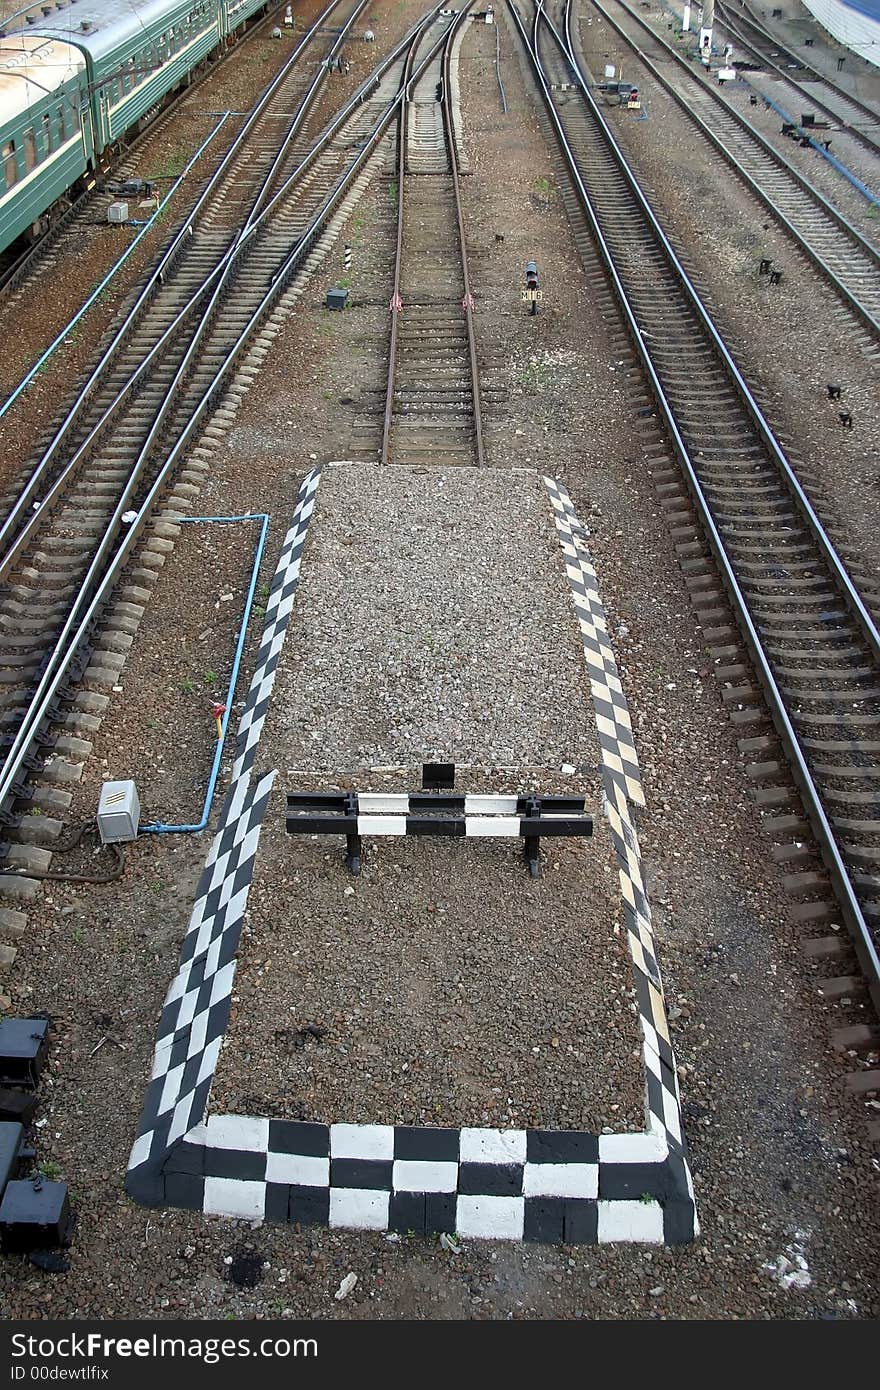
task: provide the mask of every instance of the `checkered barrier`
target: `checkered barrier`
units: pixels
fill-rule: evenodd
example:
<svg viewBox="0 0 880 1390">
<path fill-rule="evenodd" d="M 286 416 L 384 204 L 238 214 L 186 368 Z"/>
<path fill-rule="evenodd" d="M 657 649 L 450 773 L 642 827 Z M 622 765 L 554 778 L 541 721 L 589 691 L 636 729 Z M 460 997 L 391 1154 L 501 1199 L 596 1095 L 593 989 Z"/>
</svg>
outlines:
<svg viewBox="0 0 880 1390">
<path fill-rule="evenodd" d="M 232 772 L 232 782 L 251 771 L 268 709 L 280 655 L 289 621 L 300 573 L 302 556 L 321 475 L 321 467 L 315 467 L 305 478 L 300 488 L 292 522 L 284 541 L 267 602 L 263 634 L 256 660 L 256 668 L 237 733 L 236 758 Z"/>
<path fill-rule="evenodd" d="M 191 1131 L 169 1155 L 164 1168 L 166 1202 L 211 1214 L 358 1229 L 456 1233 L 468 1237 L 574 1243 L 626 1241 L 677 1244 L 693 1237 L 693 1215 L 681 1159 L 670 1159 L 663 1140 L 652 1134 L 598 1136 L 575 1132 L 443 1128 L 311 1123 L 219 1114 Z"/>
<path fill-rule="evenodd" d="M 455 1232 L 465 1237 L 580 1243 L 631 1241 L 678 1244 L 692 1240 L 697 1230 L 693 1191 L 684 1151 L 676 1080 L 634 828 L 630 825 L 628 797 L 640 799 L 641 786 L 627 711 L 617 680 L 614 727 L 629 731 L 626 750 L 610 748 L 605 781 L 608 820 L 619 858 L 643 1043 L 647 1120 L 645 1133 L 621 1134 L 315 1123 L 206 1113 L 208 1090 L 227 1017 L 237 945 L 271 773 L 250 792 L 248 771 L 233 785 L 199 890 L 178 973 L 163 1010 L 154 1071 L 127 1180 L 129 1194 L 146 1205 L 167 1205 L 237 1218 L 375 1230 Z M 239 758 L 253 759 L 271 688 L 257 668 L 240 731 Z M 574 592 L 573 559 L 590 558 L 565 490 L 552 484 L 557 521 L 567 507 L 567 531 L 559 527 Z M 274 671 L 280 645 L 273 610 L 261 648 Z M 295 547 L 296 520 L 284 549 L 298 574 L 304 532 Z M 590 610 L 595 631 L 606 632 L 594 575 Z M 275 575 L 278 592 L 284 591 L 288 617 L 293 591 Z M 215 918 L 228 906 L 217 934 Z"/>
<path fill-rule="evenodd" d="M 626 699 L 623 693 L 615 657 L 608 637 L 605 611 L 586 540 L 586 533 L 578 519 L 567 491 L 558 480 L 545 477 L 544 482 L 550 497 L 556 526 L 565 559 L 565 566 L 581 631 L 596 718 L 598 737 L 605 777 L 619 786 L 624 796 L 637 805 L 645 805 L 639 765 Z"/>
<path fill-rule="evenodd" d="M 230 787 L 220 815 L 219 826 L 201 876 L 176 975 L 167 994 L 160 1019 L 151 1078 L 130 1160 L 126 1188 L 137 1199 L 152 1205 L 166 1201 L 163 1166 L 174 1145 L 204 1117 L 219 1051 L 228 1021 L 236 953 L 254 869 L 261 825 L 275 776 L 273 771 L 251 785 L 251 774 L 299 578 L 302 555 L 321 472 L 316 467 L 304 478 L 271 584 L 261 642 L 239 726 Z"/>
<path fill-rule="evenodd" d="M 685 1154 L 675 1062 L 670 1038 L 637 833 L 630 814 L 630 805 L 644 806 L 644 795 L 630 718 L 615 658 L 607 633 L 607 621 L 584 529 L 578 519 L 567 490 L 558 480 L 545 477 L 583 642 L 599 736 L 604 792 L 603 808 L 619 865 L 619 878 L 643 1044 L 649 1129 L 665 1138 L 671 1161 L 681 1165 L 678 1171 L 693 1209 L 693 1191 Z M 696 1233 L 696 1215 L 692 1209 L 693 1228 Z"/>
<path fill-rule="evenodd" d="M 355 875 L 361 871 L 361 836 L 435 836 L 472 838 L 493 837 L 522 839 L 531 876 L 540 874 L 540 839 L 551 836 L 592 836 L 593 818 L 586 814 L 585 798 L 528 793 L 515 796 L 443 793 L 438 790 L 409 793 L 350 792 L 297 792 L 288 794 L 286 828 L 289 834 L 322 834 L 345 835 L 347 847 L 346 864 Z"/>
</svg>

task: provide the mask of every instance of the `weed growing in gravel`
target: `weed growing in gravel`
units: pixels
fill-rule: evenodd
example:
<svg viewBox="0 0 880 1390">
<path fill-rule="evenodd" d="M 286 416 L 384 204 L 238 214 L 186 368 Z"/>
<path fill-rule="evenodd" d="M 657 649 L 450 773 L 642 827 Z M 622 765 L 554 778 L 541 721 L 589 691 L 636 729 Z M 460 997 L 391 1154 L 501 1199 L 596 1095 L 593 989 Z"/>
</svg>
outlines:
<svg viewBox="0 0 880 1390">
<path fill-rule="evenodd" d="M 546 207 L 550 207 L 553 197 L 553 186 L 549 178 L 538 177 L 531 185 L 532 195 L 532 202 L 541 203 Z"/>
<path fill-rule="evenodd" d="M 204 673 L 202 678 L 205 685 L 209 688 L 215 684 L 218 678 L 216 673 L 212 670 L 209 670 Z"/>
<path fill-rule="evenodd" d="M 553 370 L 549 364 L 535 359 L 524 368 L 520 374 L 523 385 L 537 392 L 546 389 L 551 383 L 553 379 Z"/>
<path fill-rule="evenodd" d="M 46 1179 L 51 1180 L 57 1179 L 61 1174 L 61 1166 L 50 1160 L 45 1160 L 39 1167 L 39 1171 Z"/>
<path fill-rule="evenodd" d="M 180 690 L 186 694 L 193 693 L 195 688 L 194 684 L 190 679 L 186 678 L 180 682 Z"/>
</svg>

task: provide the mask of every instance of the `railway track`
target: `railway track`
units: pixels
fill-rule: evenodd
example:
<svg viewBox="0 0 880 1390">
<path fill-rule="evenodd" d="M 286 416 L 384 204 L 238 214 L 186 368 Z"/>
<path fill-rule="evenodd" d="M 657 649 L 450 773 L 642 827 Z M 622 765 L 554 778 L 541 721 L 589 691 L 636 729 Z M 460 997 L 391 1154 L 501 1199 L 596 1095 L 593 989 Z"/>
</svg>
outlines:
<svg viewBox="0 0 880 1390">
<path fill-rule="evenodd" d="M 413 45 L 438 18 L 434 10 L 389 54 L 316 139 L 309 135 L 303 112 L 312 92 L 311 85 L 261 179 L 253 182 L 246 217 L 222 196 L 233 168 L 217 171 L 211 225 L 186 240 L 198 254 L 180 256 L 136 324 L 149 325 L 147 335 L 120 333 L 58 430 L 34 477 L 22 488 L 3 529 L 5 555 L 0 564 L 0 722 L 4 758 L 0 776 L 0 807 L 10 840 L 22 830 L 21 813 L 30 807 L 24 775 L 67 746 L 83 718 L 71 708 L 107 599 L 192 442 L 218 402 L 230 370 L 304 259 L 339 201 L 378 146 L 400 106 L 403 69 Z M 59 834 L 60 825 L 40 816 L 42 834 Z M 433 55 L 431 49 L 413 70 L 416 79 Z M 258 157 L 242 145 L 238 155 L 247 160 Z M 352 23 L 363 6 L 358 2 L 348 13 Z M 30 515 L 36 490 L 40 503 Z"/>
<path fill-rule="evenodd" d="M 144 143 L 160 134 L 173 118 L 180 104 L 191 96 L 201 79 L 186 86 L 159 110 L 143 129 L 136 133 L 116 159 L 105 166 L 90 181 L 88 186 L 35 242 L 13 257 L 4 252 L 0 259 L 0 299 L 25 289 L 28 278 L 34 272 L 46 273 L 56 263 L 51 254 L 62 232 L 75 226 L 81 219 L 85 220 L 95 194 L 107 179 L 123 179 L 135 174 L 135 159 Z M 234 56 L 240 45 L 261 32 L 272 23 L 281 7 L 280 2 L 254 23 L 250 23 L 236 43 L 207 67 L 201 78 L 206 78 Z"/>
<path fill-rule="evenodd" d="M 880 114 L 870 106 L 847 93 L 801 56 L 796 54 L 775 36 L 770 33 L 744 7 L 735 11 L 725 4 L 719 3 L 716 8 L 716 21 L 745 53 L 750 54 L 763 67 L 780 77 L 809 104 L 810 109 L 820 112 L 836 126 L 845 131 L 872 153 L 880 155 Z M 804 77 L 793 76 L 800 71 Z"/>
<path fill-rule="evenodd" d="M 645 198 L 585 82 L 572 37 L 570 0 L 555 27 L 540 0 L 527 25 L 513 0 L 509 8 L 526 47 L 568 170 L 679 467 L 656 467 L 655 481 L 675 527 L 673 533 L 702 629 L 736 725 L 759 727 L 769 710 L 776 736 L 759 733 L 742 741 L 779 861 L 789 866 L 788 888 L 799 897 L 795 919 L 826 934 L 815 938 L 813 954 L 840 964 L 847 956 L 831 925 L 845 923 L 863 975 L 831 976 L 821 987 L 833 998 L 866 988 L 880 1010 L 880 772 L 880 637 L 867 605 L 876 595 L 860 595 L 773 433 Z M 841 1030 L 841 1047 L 876 1045 L 876 1029 Z M 811 861 L 810 830 L 822 861 Z M 751 661 L 742 661 L 742 641 Z"/>
<path fill-rule="evenodd" d="M 874 337 L 880 338 L 880 251 L 804 178 L 735 107 L 623 0 L 591 0 L 592 6 L 636 54 L 641 64 L 673 99 L 775 217 Z"/>
<path fill-rule="evenodd" d="M 388 370 L 381 452 L 382 462 L 465 464 L 484 464 L 479 377 L 473 321 L 474 300 L 471 292 L 459 186 L 460 168 L 452 115 L 450 66 L 455 38 L 468 11 L 468 4 L 450 27 L 445 43 L 420 80 L 411 84 L 411 98 L 402 109 L 398 133 L 397 229 Z"/>
<path fill-rule="evenodd" d="M 188 340 L 206 320 L 206 306 L 233 269 L 233 263 L 250 235 L 253 250 L 266 202 L 292 170 L 305 179 L 311 147 L 307 118 L 323 82 L 327 61 L 344 40 L 344 33 L 330 42 L 320 39 L 319 27 L 340 2 L 333 0 L 302 40 L 283 69 L 270 84 L 147 279 L 129 312 L 99 354 L 80 392 L 46 441 L 41 455 L 29 463 L 11 493 L 3 498 L 4 519 L 0 528 L 0 584 L 45 517 L 29 515 L 38 496 L 43 514 L 83 462 L 82 450 L 93 447 L 112 424 L 117 448 L 121 430 L 126 453 L 163 404 L 188 347 Z M 346 32 L 364 7 L 365 0 L 348 7 Z M 318 61 L 313 73 L 304 71 L 303 56 L 311 51 Z M 232 318 L 244 323 L 244 302 L 229 311 Z M 119 414 L 126 408 L 130 414 L 124 423 Z"/>
</svg>

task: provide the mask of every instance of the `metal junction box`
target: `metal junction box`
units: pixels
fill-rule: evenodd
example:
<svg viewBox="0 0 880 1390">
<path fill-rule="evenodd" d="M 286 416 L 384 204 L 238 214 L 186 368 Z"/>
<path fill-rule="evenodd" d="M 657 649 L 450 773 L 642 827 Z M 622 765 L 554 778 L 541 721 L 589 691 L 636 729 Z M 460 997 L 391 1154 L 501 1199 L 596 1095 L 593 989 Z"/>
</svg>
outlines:
<svg viewBox="0 0 880 1390">
<path fill-rule="evenodd" d="M 11 1181 L 7 1184 L 0 1206 L 0 1244 L 6 1253 L 22 1252 L 66 1243 L 69 1239 L 72 1221 L 67 1184 L 38 1178 Z"/>
<path fill-rule="evenodd" d="M 340 287 L 335 287 L 328 290 L 326 294 L 325 307 L 332 310 L 344 310 L 349 294 L 347 289 Z"/>
<path fill-rule="evenodd" d="M 45 1059 L 47 1044 L 48 1022 L 46 1018 L 29 1018 L 21 1019 L 7 1018 L 0 1021 L 0 1084 L 7 1086 L 21 1086 L 32 1090 L 36 1088 Z"/>
<path fill-rule="evenodd" d="M 100 837 L 103 844 L 133 841 L 137 837 L 140 812 L 139 800 L 134 780 L 109 781 L 103 784 L 98 804 L 97 821 Z"/>
<path fill-rule="evenodd" d="M 124 223 L 128 221 L 129 217 L 129 203 L 122 201 L 117 201 L 110 204 L 107 210 L 107 218 L 110 223 Z"/>
</svg>

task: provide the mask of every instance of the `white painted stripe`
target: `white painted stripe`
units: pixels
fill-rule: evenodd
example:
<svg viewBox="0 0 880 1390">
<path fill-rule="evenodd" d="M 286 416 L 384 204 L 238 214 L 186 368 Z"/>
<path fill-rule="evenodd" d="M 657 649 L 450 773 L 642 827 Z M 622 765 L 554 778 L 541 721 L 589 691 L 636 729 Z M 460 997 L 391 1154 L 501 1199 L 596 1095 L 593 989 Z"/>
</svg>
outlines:
<svg viewBox="0 0 880 1390">
<path fill-rule="evenodd" d="M 213 1177 L 206 1177 L 204 1190 L 203 1207 L 204 1214 L 223 1215 L 245 1219 L 263 1219 L 265 1212 L 265 1195 L 266 1187 L 265 1182 Z"/>
<path fill-rule="evenodd" d="M 525 1168 L 523 1190 L 525 1196 L 545 1196 L 571 1198 L 596 1199 L 598 1195 L 599 1164 L 560 1163 L 540 1164 L 528 1163 Z"/>
<path fill-rule="evenodd" d="M 207 1123 L 208 1143 L 210 1147 L 232 1150 L 259 1152 L 267 1152 L 269 1144 L 269 1120 L 229 1114 L 209 1116 Z"/>
<path fill-rule="evenodd" d="M 267 1157 L 266 1180 L 271 1182 L 313 1187 L 330 1187 L 330 1159 L 324 1157 L 293 1154 L 270 1151 Z"/>
<path fill-rule="evenodd" d="M 393 1167 L 393 1188 L 398 1191 L 421 1192 L 454 1192 L 457 1186 L 458 1166 L 456 1162 L 404 1160 L 395 1160 Z"/>
<path fill-rule="evenodd" d="M 661 1163 L 668 1155 L 668 1145 L 665 1134 L 661 1136 L 650 1133 L 621 1133 L 599 1136 L 599 1154 L 600 1162 L 611 1163 Z"/>
<path fill-rule="evenodd" d="M 406 816 L 378 815 L 359 815 L 357 819 L 358 834 L 373 835 L 399 836 L 406 834 Z"/>
<path fill-rule="evenodd" d="M 392 1160 L 394 1155 L 394 1127 L 389 1125 L 362 1125 L 341 1123 L 330 1126 L 331 1154 L 333 1158 L 348 1158 L 368 1160 Z"/>
<path fill-rule="evenodd" d="M 358 811 L 363 814 L 397 812 L 405 815 L 409 809 L 409 794 L 358 793 Z"/>
<path fill-rule="evenodd" d="M 505 1165 L 525 1163 L 527 1139 L 525 1130 L 505 1130 L 485 1128 L 463 1128 L 460 1133 L 460 1163 L 489 1163 Z"/>
<path fill-rule="evenodd" d="M 523 1197 L 479 1196 L 458 1195 L 456 1227 L 460 1235 L 473 1238 L 522 1240 L 524 1230 L 524 1201 Z"/>
<path fill-rule="evenodd" d="M 387 1229 L 389 1213 L 390 1193 L 367 1189 L 330 1188 L 329 1227 L 382 1230 Z"/>
<path fill-rule="evenodd" d="M 507 815 L 516 815 L 518 798 L 514 796 L 466 794 L 465 799 L 465 815 L 488 815 L 492 814 Z"/>
<path fill-rule="evenodd" d="M 519 836 L 520 830 L 520 817 L 475 817 L 466 819 L 466 837 L 506 837 Z"/>
<path fill-rule="evenodd" d="M 624 1241 L 632 1241 L 656 1244 L 663 1244 L 663 1210 L 657 1202 L 646 1203 L 639 1200 L 599 1200 L 598 1205 L 598 1240 L 600 1244 Z"/>
</svg>

